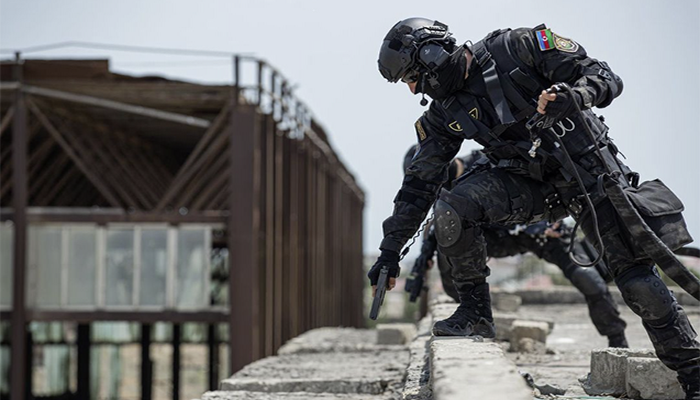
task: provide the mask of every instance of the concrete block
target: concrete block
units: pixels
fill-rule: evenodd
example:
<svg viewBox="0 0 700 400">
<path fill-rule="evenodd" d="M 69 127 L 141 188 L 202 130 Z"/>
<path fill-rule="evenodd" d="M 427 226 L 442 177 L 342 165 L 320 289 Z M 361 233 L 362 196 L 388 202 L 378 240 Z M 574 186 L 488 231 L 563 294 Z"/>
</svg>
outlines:
<svg viewBox="0 0 700 400">
<path fill-rule="evenodd" d="M 457 307 L 457 304 L 453 303 L 445 303 L 441 304 L 437 304 L 431 307 L 430 308 L 430 313 L 433 319 L 433 322 L 446 319 L 453 314 Z"/>
<path fill-rule="evenodd" d="M 541 343 L 546 343 L 547 336 L 549 333 L 549 325 L 545 322 L 521 320 L 515 320 L 511 327 L 511 343 L 516 342 L 524 338 L 528 338 Z"/>
<path fill-rule="evenodd" d="M 508 360 L 498 344 L 480 342 L 472 338 L 457 338 L 441 337 L 432 339 L 430 344 L 432 385 L 433 396 L 434 400 L 461 400 L 466 398 L 484 400 L 532 400 L 533 393 L 519 373 L 513 363 Z"/>
<path fill-rule="evenodd" d="M 494 322 L 496 329 L 496 339 L 503 341 L 510 341 L 510 336 L 511 328 L 513 323 L 518 317 L 514 314 L 498 313 L 494 313 Z"/>
<path fill-rule="evenodd" d="M 524 305 L 533 304 L 578 304 L 585 303 L 585 297 L 574 287 L 561 286 L 548 289 L 527 289 L 514 291 L 513 294 L 520 296 Z"/>
<path fill-rule="evenodd" d="M 402 384 L 409 357 L 408 351 L 387 351 L 344 353 L 298 354 L 269 357 L 248 365 L 228 379 L 221 382 L 220 389 L 229 391 L 274 392 L 348 393 L 377 395 L 385 392 L 391 385 Z"/>
<path fill-rule="evenodd" d="M 495 328 L 496 326 L 496 339 L 498 340 L 509 341 L 511 336 L 511 330 L 513 322 L 519 319 L 517 315 L 512 313 L 495 312 L 493 313 Z M 434 322 L 436 321 L 445 319 L 452 315 L 452 314 L 457 307 L 457 305 L 453 303 L 451 304 L 438 304 L 431 307 L 430 312 Z M 550 320 L 539 319 L 535 322 L 545 322 L 548 326 L 548 335 L 554 329 L 554 322 Z"/>
<path fill-rule="evenodd" d="M 377 331 L 368 329 L 340 328 L 326 327 L 311 330 L 290 340 L 278 350 L 277 355 L 321 353 L 344 352 L 398 351 L 404 350 L 406 345 L 377 345 Z"/>
<path fill-rule="evenodd" d="M 522 300 L 520 296 L 516 295 L 505 293 L 492 294 L 493 305 L 495 309 L 500 311 L 507 312 L 516 312 L 522 304 Z"/>
<path fill-rule="evenodd" d="M 347 400 L 389 400 L 393 398 L 389 395 L 346 394 L 329 393 L 293 392 L 267 393 L 244 391 L 213 391 L 205 393 L 200 400 L 305 400 L 309 399 L 318 400 L 332 400 L 336 399 Z"/>
<path fill-rule="evenodd" d="M 587 380 L 583 386 L 587 394 L 596 396 L 601 395 L 605 395 L 620 396 L 626 393 L 627 359 L 633 357 L 651 358 L 655 356 L 653 350 L 641 349 L 606 348 L 592 351 L 591 355 L 590 372 Z"/>
<path fill-rule="evenodd" d="M 510 346 L 509 351 L 514 352 L 532 354 L 546 354 L 547 349 L 545 343 L 540 342 L 530 338 L 525 337 L 510 341 Z"/>
<path fill-rule="evenodd" d="M 429 304 L 430 307 L 440 304 L 450 304 L 450 303 L 454 304 L 456 302 L 452 298 L 443 292 L 438 292 L 440 293 L 437 293 L 430 299 Z"/>
<path fill-rule="evenodd" d="M 416 335 L 416 327 L 414 324 L 406 323 L 394 323 L 390 324 L 378 324 L 376 329 L 377 331 L 377 344 L 382 345 L 404 345 L 411 342 Z"/>
<path fill-rule="evenodd" d="M 677 374 L 665 366 L 661 361 L 656 358 L 644 358 L 632 357 L 627 359 L 626 384 L 627 397 L 635 399 L 671 400 L 684 398 L 684 393 L 680 384 L 677 380 Z"/>
</svg>

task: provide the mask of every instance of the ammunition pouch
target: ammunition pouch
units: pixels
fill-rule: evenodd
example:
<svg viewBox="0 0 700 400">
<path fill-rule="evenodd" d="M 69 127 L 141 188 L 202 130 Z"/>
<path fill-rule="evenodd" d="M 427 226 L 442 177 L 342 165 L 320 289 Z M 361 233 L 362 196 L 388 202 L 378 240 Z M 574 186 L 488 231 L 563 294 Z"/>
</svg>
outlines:
<svg viewBox="0 0 700 400">
<path fill-rule="evenodd" d="M 632 204 L 637 210 L 649 227 L 670 250 L 676 250 L 689 243 L 693 240 L 688 231 L 682 213 L 684 207 L 680 199 L 665 185 L 659 179 L 649 181 L 645 181 L 637 187 L 626 187 L 624 192 Z M 635 248 L 635 256 L 646 257 L 644 250 L 640 248 Z"/>
</svg>

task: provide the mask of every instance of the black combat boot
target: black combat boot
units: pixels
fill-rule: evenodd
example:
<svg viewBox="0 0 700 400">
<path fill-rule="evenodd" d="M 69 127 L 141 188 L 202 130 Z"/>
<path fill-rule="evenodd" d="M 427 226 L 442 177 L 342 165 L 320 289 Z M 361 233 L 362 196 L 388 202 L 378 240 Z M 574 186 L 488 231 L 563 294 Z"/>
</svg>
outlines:
<svg viewBox="0 0 700 400">
<path fill-rule="evenodd" d="M 622 332 L 617 334 L 613 334 L 608 336 L 608 343 L 609 341 L 608 347 L 619 348 L 629 348 L 629 345 L 626 338 L 624 331 Z"/>
<path fill-rule="evenodd" d="M 700 400 L 700 369 L 694 368 L 691 372 L 687 373 L 679 372 L 678 376 L 678 380 L 686 394 L 685 400 Z"/>
<path fill-rule="evenodd" d="M 481 280 L 455 283 L 460 299 L 460 304 L 452 316 L 444 320 L 439 321 L 434 324 L 432 332 L 436 336 L 474 336 L 478 335 L 487 338 L 495 338 L 495 328 L 493 321 L 488 283 L 482 278 Z"/>
</svg>

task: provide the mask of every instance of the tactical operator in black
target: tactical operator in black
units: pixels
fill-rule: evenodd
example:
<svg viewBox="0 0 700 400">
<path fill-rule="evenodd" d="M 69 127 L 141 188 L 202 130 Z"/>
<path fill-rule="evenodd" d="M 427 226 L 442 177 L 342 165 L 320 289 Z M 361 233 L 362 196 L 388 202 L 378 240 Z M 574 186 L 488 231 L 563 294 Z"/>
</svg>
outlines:
<svg viewBox="0 0 700 400">
<path fill-rule="evenodd" d="M 487 257 L 500 258 L 531 252 L 540 258 L 558 266 L 566 277 L 585 297 L 592 322 L 600 334 L 608 337 L 608 347 L 628 347 L 624 331 L 627 324 L 620 318 L 618 309 L 605 281 L 610 272 L 603 262 L 589 268 L 582 267 L 574 263 L 567 254 L 568 240 L 571 233 L 559 223 L 551 224 L 543 221 L 529 226 L 521 225 L 504 226 L 488 224 L 481 227 L 486 243 Z M 431 261 L 438 252 L 437 262 L 444 292 L 460 303 L 459 295 L 452 279 L 452 268 L 448 261 L 438 250 L 438 244 L 434 224 L 429 224 L 422 244 L 419 256 Z M 452 161 L 448 170 L 448 178 L 443 187 L 449 190 L 457 178 L 476 169 L 491 168 L 490 162 L 480 151 L 474 151 L 466 156 L 456 158 Z M 584 242 L 574 248 L 579 259 L 586 257 L 590 259 L 595 258 L 595 252 L 591 248 L 587 253 L 583 246 L 590 246 Z M 491 337 L 495 336 L 492 325 L 484 319 L 480 319 L 481 325 L 477 330 Z M 404 170 L 408 169 L 418 147 L 412 145 L 404 159 Z M 439 330 L 436 334 L 444 333 L 449 335 L 452 331 L 448 325 L 446 333 Z"/>
<path fill-rule="evenodd" d="M 606 107 L 622 92 L 622 81 L 607 64 L 589 57 L 581 45 L 544 27 L 496 30 L 475 44 L 457 45 L 445 24 L 422 18 L 411 18 L 397 23 L 384 38 L 379 55 L 379 71 L 389 82 L 405 81 L 413 93 L 427 94 L 433 101 L 415 125 L 420 149 L 413 160 L 396 197 L 393 215 L 383 222 L 384 238 L 380 245 L 381 255 L 367 276 L 375 286 L 382 265 L 388 267 L 390 276 L 398 276 L 399 252 L 421 224 L 436 199 L 441 185 L 447 180 L 447 168 L 466 138 L 482 144 L 484 153 L 496 167 L 475 171 L 459 181 L 451 191 L 442 190 L 434 208 L 439 248 L 451 264 L 460 304 L 453 316 L 435 325 L 463 335 L 473 334 L 480 317 L 490 322 L 490 313 L 485 310 L 489 297 L 486 244 L 482 228 L 483 224 L 531 224 L 542 220 L 557 221 L 570 214 L 578 221 L 587 237 L 602 252 L 627 305 L 641 318 L 659 358 L 677 373 L 688 399 L 700 399 L 700 344 L 687 316 L 656 272 L 652 258 L 668 272 L 677 273 L 675 280 L 697 299 L 698 285 L 669 253 L 692 241 L 683 222 L 681 201 L 659 181 L 638 183 L 638 176 L 616 157 L 618 152 L 608 135 L 608 127 L 590 109 Z M 552 126 L 527 124 L 537 111 L 556 123 Z"/>
</svg>

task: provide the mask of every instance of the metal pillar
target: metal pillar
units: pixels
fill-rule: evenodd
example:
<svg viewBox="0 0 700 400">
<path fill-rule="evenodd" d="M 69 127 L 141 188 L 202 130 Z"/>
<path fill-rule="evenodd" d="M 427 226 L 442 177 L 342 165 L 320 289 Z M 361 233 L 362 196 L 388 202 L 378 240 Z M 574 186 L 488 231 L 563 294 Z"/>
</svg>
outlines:
<svg viewBox="0 0 700 400">
<path fill-rule="evenodd" d="M 141 400 L 151 400 L 152 396 L 152 362 L 150 356 L 151 334 L 151 324 L 142 324 L 141 327 Z"/>
<path fill-rule="evenodd" d="M 229 261 L 230 363 L 231 373 L 237 371 L 247 364 L 259 358 L 259 341 L 260 336 L 259 319 L 258 278 L 258 241 L 260 218 L 259 200 L 260 196 L 260 166 L 259 131 L 255 107 L 232 107 L 232 114 L 229 122 L 228 133 L 230 139 L 229 146 L 230 180 L 230 188 L 228 234 Z"/>
<path fill-rule="evenodd" d="M 29 379 L 26 366 L 30 360 L 25 359 L 26 343 L 26 298 L 25 294 L 27 221 L 26 209 L 27 205 L 27 115 L 25 101 L 21 88 L 22 76 L 22 69 L 20 53 L 16 53 L 15 78 L 21 84 L 15 92 L 12 140 L 12 165 L 14 224 L 13 268 L 13 295 L 11 325 L 11 364 L 10 395 L 12 400 L 24 400 L 28 395 L 25 384 Z"/>
<path fill-rule="evenodd" d="M 90 400 L 90 356 L 91 348 L 90 344 L 91 338 L 91 324 L 78 324 L 77 329 L 77 398 L 80 400 Z"/>
<path fill-rule="evenodd" d="M 180 378 L 181 356 L 181 324 L 173 324 L 173 335 L 172 344 L 173 348 L 172 359 L 172 396 L 173 400 L 180 400 Z"/>
<path fill-rule="evenodd" d="M 217 390 L 219 382 L 219 376 L 218 372 L 219 366 L 219 356 L 218 352 L 219 346 L 218 347 L 219 341 L 216 332 L 217 325 L 213 324 L 208 324 L 208 362 L 209 390 Z"/>
</svg>

